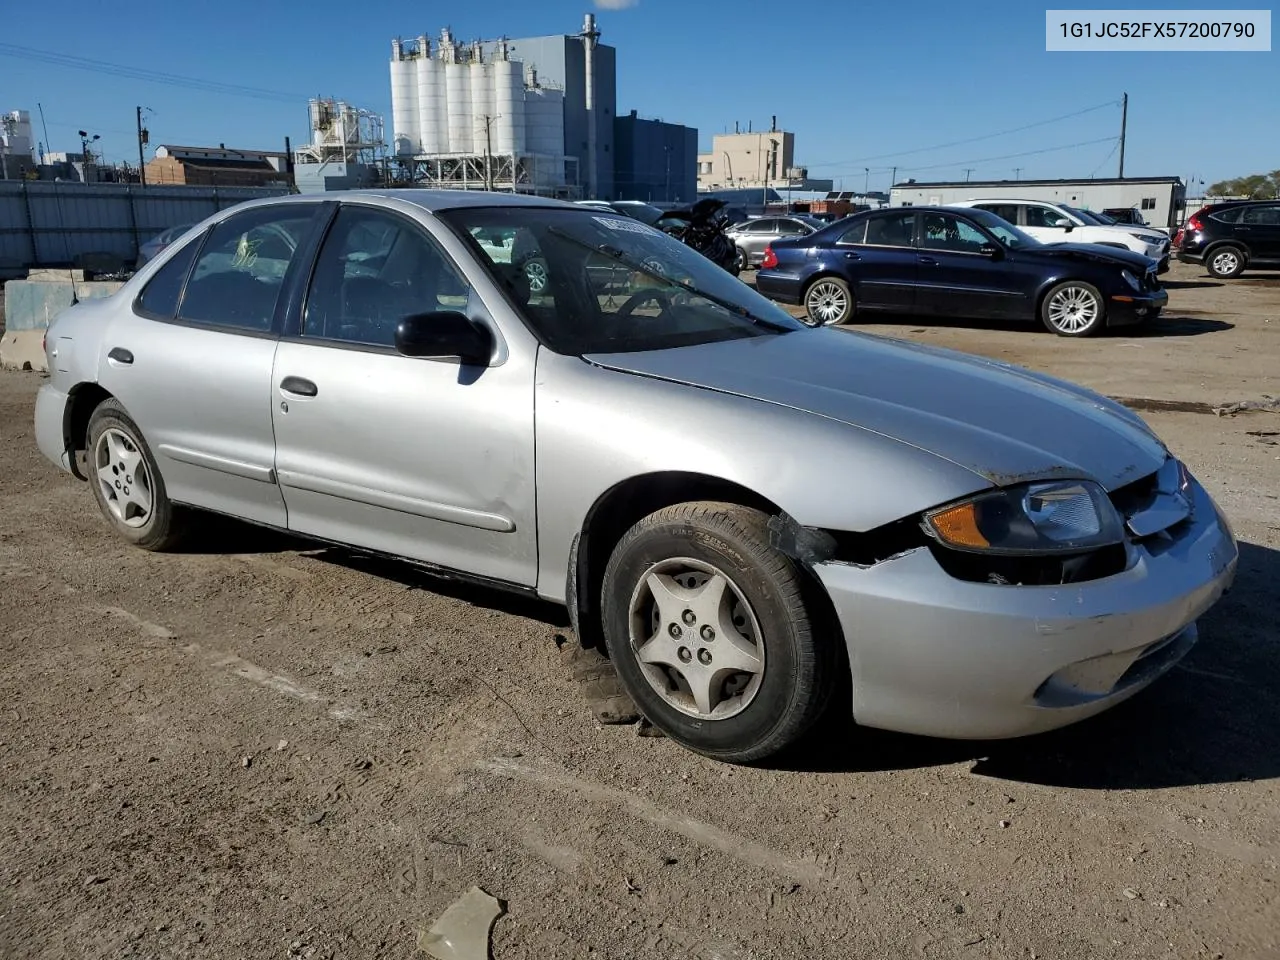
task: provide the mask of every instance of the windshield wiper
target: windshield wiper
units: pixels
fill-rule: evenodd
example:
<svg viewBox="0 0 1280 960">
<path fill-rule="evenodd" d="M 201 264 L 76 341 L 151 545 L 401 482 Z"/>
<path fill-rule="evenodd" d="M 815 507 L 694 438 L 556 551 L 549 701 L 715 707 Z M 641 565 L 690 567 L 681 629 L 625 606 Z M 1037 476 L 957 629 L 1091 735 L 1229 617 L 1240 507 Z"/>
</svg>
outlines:
<svg viewBox="0 0 1280 960">
<path fill-rule="evenodd" d="M 766 327 L 779 332 L 793 332 L 794 328 L 758 316 L 743 307 L 728 300 L 706 292 L 692 285 L 660 273 L 641 262 L 634 261 L 618 248 L 604 245 L 598 247 L 555 227 L 548 227 L 547 232 L 568 241 L 577 246 L 592 253 L 600 253 L 627 268 L 643 274 L 661 283 L 669 284 L 701 298 L 705 299 L 736 315 L 749 320 L 757 325 Z"/>
</svg>

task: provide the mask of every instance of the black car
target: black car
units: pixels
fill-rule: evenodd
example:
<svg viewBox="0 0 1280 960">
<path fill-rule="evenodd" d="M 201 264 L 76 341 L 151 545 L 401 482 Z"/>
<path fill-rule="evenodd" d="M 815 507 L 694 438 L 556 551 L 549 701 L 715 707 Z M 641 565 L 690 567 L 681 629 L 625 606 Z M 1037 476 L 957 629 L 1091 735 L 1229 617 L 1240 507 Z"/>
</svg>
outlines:
<svg viewBox="0 0 1280 960">
<path fill-rule="evenodd" d="M 812 323 L 845 324 L 860 310 L 986 318 L 1041 320 L 1052 331 L 1063 336 L 1087 336 L 1107 327 L 1142 322 L 1158 315 L 1168 301 L 1157 276 L 1157 262 L 1125 249 L 1089 244 L 1041 243 L 994 214 L 974 208 L 908 207 L 862 212 L 806 237 L 779 241 L 770 247 L 755 282 L 760 293 L 780 302 L 805 305 Z"/>
<path fill-rule="evenodd" d="M 1120 224 L 1128 224 L 1142 226 L 1148 225 L 1138 208 L 1134 207 L 1127 208 L 1107 208 L 1102 211 L 1103 215 L 1113 223 Z"/>
<path fill-rule="evenodd" d="M 1280 200 L 1265 201 L 1239 201 L 1205 206 L 1188 219 L 1181 232 L 1176 256 L 1180 261 L 1203 264 L 1211 275 L 1223 279 L 1237 278 L 1247 267 L 1280 267 Z"/>
</svg>

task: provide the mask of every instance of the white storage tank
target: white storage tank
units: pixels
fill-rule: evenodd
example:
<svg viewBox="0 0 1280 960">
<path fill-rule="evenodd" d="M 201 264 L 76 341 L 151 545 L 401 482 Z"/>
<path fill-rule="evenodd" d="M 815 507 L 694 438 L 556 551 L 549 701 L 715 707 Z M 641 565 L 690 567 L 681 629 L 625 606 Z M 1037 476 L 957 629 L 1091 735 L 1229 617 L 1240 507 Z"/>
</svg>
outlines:
<svg viewBox="0 0 1280 960">
<path fill-rule="evenodd" d="M 443 93 L 443 62 L 424 56 L 416 61 L 417 109 L 420 140 L 420 154 L 433 155 L 448 152 L 445 111 Z"/>
<path fill-rule="evenodd" d="M 496 114 L 492 65 L 481 61 L 478 48 L 473 53 L 474 58 L 469 66 L 470 78 L 471 115 L 472 119 L 471 132 L 474 153 L 484 153 L 486 146 L 486 117 L 492 117 Z M 494 131 L 490 130 L 489 141 Z"/>
<path fill-rule="evenodd" d="M 561 156 L 565 154 L 564 135 L 564 96 L 561 90 L 545 88 L 533 88 L 526 92 L 526 127 L 530 153 L 548 156 Z"/>
<path fill-rule="evenodd" d="M 391 80 L 393 138 L 395 152 L 400 155 L 410 155 L 420 152 L 420 140 L 418 117 L 416 73 L 416 60 L 404 59 L 401 41 L 393 41 L 393 55 L 390 66 Z"/>
<path fill-rule="evenodd" d="M 494 73 L 495 107 L 499 118 L 495 124 L 495 153 L 522 155 L 527 153 L 525 122 L 525 95 L 523 63 L 503 58 L 493 64 Z"/>
<path fill-rule="evenodd" d="M 445 82 L 447 113 L 448 152 L 458 154 L 473 153 L 470 89 L 470 74 L 469 65 L 446 61 L 443 65 L 443 75 Z"/>
</svg>

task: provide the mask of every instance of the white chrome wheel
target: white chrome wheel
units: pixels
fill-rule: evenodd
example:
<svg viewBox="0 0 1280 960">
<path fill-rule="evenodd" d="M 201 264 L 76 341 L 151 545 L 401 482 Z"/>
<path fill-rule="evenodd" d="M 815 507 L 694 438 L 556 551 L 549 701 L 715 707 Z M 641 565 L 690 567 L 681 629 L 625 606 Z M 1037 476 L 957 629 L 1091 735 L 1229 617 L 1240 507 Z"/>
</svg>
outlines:
<svg viewBox="0 0 1280 960">
<path fill-rule="evenodd" d="M 1054 292 L 1047 306 L 1047 314 L 1050 324 L 1057 330 L 1066 334 L 1078 334 L 1092 327 L 1098 320 L 1100 313 L 1100 305 L 1097 296 L 1090 290 L 1084 287 L 1073 285 L 1067 285 Z"/>
<path fill-rule="evenodd" d="M 1213 256 L 1211 263 L 1211 268 L 1214 273 L 1220 276 L 1228 276 L 1236 272 L 1240 264 L 1239 254 L 1233 249 L 1224 249 Z"/>
<path fill-rule="evenodd" d="M 524 267 L 525 273 L 531 292 L 537 294 L 545 290 L 548 282 L 548 276 L 546 264 L 540 260 L 530 260 Z"/>
<path fill-rule="evenodd" d="M 151 519 L 153 507 L 153 488 L 148 469 L 141 453 L 131 438 L 121 430 L 113 427 L 103 432 L 97 442 L 94 452 L 94 470 L 106 505 L 116 520 L 129 527 L 142 527 Z"/>
<path fill-rule="evenodd" d="M 850 312 L 851 300 L 849 292 L 842 284 L 830 279 L 823 279 L 813 284 L 808 291 L 805 304 L 808 315 L 822 325 L 829 325 L 843 322 Z"/>
</svg>

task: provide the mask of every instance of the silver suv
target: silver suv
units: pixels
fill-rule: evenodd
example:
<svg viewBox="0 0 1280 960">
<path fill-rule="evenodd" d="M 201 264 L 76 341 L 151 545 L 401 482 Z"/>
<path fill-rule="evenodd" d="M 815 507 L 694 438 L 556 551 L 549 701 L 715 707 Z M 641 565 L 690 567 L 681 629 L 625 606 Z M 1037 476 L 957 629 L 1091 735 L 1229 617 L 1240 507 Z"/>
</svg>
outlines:
<svg viewBox="0 0 1280 960">
<path fill-rule="evenodd" d="M 768 246 L 777 240 L 808 235 L 825 226 L 825 222 L 801 215 L 792 215 L 783 217 L 760 217 L 744 221 L 728 229 L 726 234 L 738 250 L 738 266 L 741 271 L 759 265 Z"/>
</svg>

